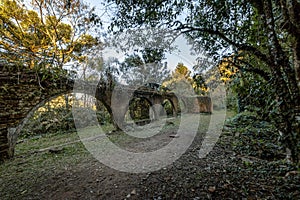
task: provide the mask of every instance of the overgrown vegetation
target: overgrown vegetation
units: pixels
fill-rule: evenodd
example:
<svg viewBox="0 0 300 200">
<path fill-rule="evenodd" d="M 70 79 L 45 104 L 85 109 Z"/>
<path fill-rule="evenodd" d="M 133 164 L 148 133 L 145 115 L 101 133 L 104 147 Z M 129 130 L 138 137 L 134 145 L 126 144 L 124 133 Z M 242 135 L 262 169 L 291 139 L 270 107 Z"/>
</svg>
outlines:
<svg viewBox="0 0 300 200">
<path fill-rule="evenodd" d="M 230 119 L 226 122 L 226 126 L 230 128 L 234 137 L 232 144 L 234 149 L 238 154 L 250 156 L 269 161 L 280 160 L 285 159 L 286 155 L 285 149 L 282 148 L 282 137 L 279 133 L 276 127 L 269 122 L 265 121 L 262 117 L 252 112 L 247 111 L 238 114 Z"/>
<path fill-rule="evenodd" d="M 97 102 L 97 106 L 92 107 L 84 108 L 85 101 L 89 101 L 86 99 L 78 100 L 82 105 L 82 107 L 79 107 L 72 111 L 73 101 L 72 95 L 63 95 L 51 100 L 41 107 L 36 110 L 33 114 L 27 121 L 27 122 L 23 127 L 21 131 L 19 136 L 22 138 L 29 138 L 34 136 L 41 135 L 57 133 L 69 133 L 75 131 L 76 129 L 73 116 L 74 112 L 78 116 L 83 116 L 77 125 L 81 127 L 89 126 L 94 125 L 93 115 L 91 114 L 96 114 L 97 120 L 100 125 L 107 125 L 111 124 L 111 117 L 107 110 L 101 102 Z"/>
<path fill-rule="evenodd" d="M 89 51 L 99 43 L 98 39 L 92 36 L 90 32 L 97 32 L 101 24 L 99 17 L 95 14 L 94 10 L 82 1 L 78 0 L 62 1 L 39 1 L 35 0 L 25 3 L 20 0 L 2 0 L 0 4 L 0 50 L 1 48 L 0 62 L 18 65 L 46 73 L 51 69 L 59 73 L 65 63 L 72 62 L 82 62 Z"/>
</svg>

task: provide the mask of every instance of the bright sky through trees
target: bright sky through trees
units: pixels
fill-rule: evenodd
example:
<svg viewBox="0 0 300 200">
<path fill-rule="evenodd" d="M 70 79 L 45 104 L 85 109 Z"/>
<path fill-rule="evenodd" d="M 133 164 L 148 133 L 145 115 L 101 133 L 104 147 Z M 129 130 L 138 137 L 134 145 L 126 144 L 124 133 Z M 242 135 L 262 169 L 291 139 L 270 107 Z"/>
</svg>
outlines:
<svg viewBox="0 0 300 200">
<path fill-rule="evenodd" d="M 166 54 L 166 60 L 168 64 L 168 67 L 171 71 L 174 70 L 178 63 L 182 63 L 186 66 L 192 71 L 193 67 L 196 63 L 196 57 L 198 56 L 191 55 L 190 47 L 187 43 L 187 41 L 181 36 L 176 39 L 175 44 L 178 48 L 175 52 Z M 102 5 L 102 1 L 92 0 L 85 0 L 91 7 L 95 7 L 96 11 L 100 17 L 103 22 L 104 28 L 107 29 L 109 25 L 110 21 L 110 19 L 109 19 L 112 15 L 113 14 L 109 13 L 111 10 L 106 8 Z M 113 50 L 108 50 L 103 54 L 106 55 L 114 56 L 117 58 L 122 60 L 124 59 L 122 54 L 118 54 L 117 52 L 113 52 Z"/>
</svg>

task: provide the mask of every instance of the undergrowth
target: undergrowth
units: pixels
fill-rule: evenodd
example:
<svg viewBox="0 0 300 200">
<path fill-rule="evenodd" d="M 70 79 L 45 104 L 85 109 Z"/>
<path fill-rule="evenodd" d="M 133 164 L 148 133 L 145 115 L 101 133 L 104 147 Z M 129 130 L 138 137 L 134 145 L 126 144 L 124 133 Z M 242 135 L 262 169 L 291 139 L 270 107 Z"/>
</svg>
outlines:
<svg viewBox="0 0 300 200">
<path fill-rule="evenodd" d="M 239 154 L 251 156 L 270 161 L 282 159 L 285 157 L 285 152 L 282 147 L 280 134 L 276 128 L 270 123 L 261 119 L 258 115 L 252 112 L 242 112 L 227 120 L 225 125 L 230 128 L 235 137 L 233 143 L 233 149 Z"/>
</svg>

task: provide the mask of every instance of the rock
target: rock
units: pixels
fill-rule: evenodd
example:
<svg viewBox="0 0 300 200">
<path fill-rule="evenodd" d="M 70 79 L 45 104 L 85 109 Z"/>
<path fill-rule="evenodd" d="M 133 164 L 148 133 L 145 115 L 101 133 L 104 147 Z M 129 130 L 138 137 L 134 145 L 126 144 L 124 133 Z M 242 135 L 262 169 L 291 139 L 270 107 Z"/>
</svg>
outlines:
<svg viewBox="0 0 300 200">
<path fill-rule="evenodd" d="M 209 186 L 208 191 L 212 193 L 215 192 L 216 188 L 215 186 Z"/>
<path fill-rule="evenodd" d="M 136 191 L 137 190 L 133 189 L 130 194 L 132 195 L 136 195 Z"/>
</svg>

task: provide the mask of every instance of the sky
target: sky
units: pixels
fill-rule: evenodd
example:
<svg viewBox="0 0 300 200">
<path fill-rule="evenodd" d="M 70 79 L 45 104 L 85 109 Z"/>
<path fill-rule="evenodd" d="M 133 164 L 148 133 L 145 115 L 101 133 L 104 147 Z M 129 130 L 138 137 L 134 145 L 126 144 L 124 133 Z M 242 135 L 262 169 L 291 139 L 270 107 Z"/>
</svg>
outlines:
<svg viewBox="0 0 300 200">
<path fill-rule="evenodd" d="M 165 57 L 166 57 L 166 61 L 168 64 L 168 68 L 172 71 L 174 70 L 176 66 L 179 62 L 184 64 L 186 66 L 192 71 L 192 67 L 196 64 L 196 56 L 190 54 L 190 48 L 192 48 L 188 45 L 186 40 L 181 36 L 174 41 L 174 45 L 176 45 L 177 46 L 179 50 L 175 50 L 177 51 L 172 53 L 167 53 Z M 101 19 L 104 23 L 104 27 L 107 27 L 109 24 L 109 19 L 111 15 L 107 9 L 105 10 L 101 3 L 101 1 L 93 0 L 85 0 L 91 7 L 95 7 L 95 9 L 97 13 L 101 18 Z M 114 56 L 121 60 L 124 56 L 125 55 L 116 52 L 116 50 L 111 49 L 106 51 L 106 53 L 112 56 Z"/>
</svg>

